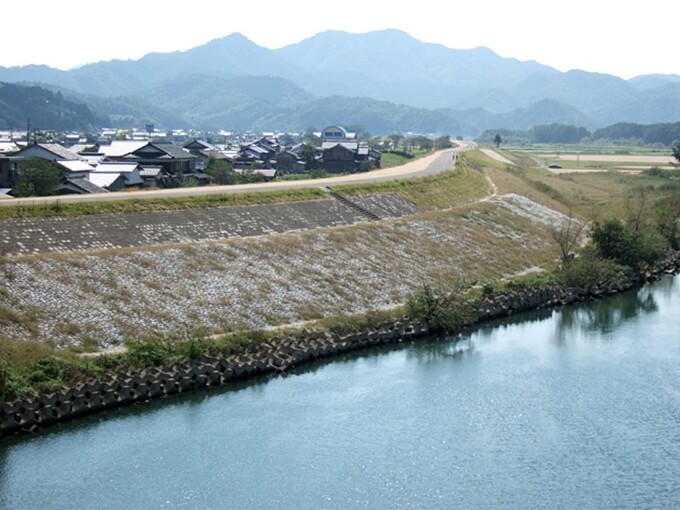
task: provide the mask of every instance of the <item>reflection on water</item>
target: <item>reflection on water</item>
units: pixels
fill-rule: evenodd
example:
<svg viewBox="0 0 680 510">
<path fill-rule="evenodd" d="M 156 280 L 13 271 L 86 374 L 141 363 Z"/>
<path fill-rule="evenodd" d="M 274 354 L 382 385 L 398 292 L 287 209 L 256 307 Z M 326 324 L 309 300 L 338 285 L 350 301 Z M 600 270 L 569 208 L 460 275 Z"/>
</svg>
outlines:
<svg viewBox="0 0 680 510">
<path fill-rule="evenodd" d="M 647 314 L 657 312 L 658 308 L 657 302 L 653 292 L 648 286 L 637 291 L 629 292 L 604 300 L 594 302 L 587 305 L 563 308 L 557 316 L 557 339 L 560 344 L 564 344 L 577 333 L 584 333 L 593 338 L 597 337 L 607 340 L 612 340 L 612 333 L 624 323 L 636 319 L 642 314 Z"/>
<path fill-rule="evenodd" d="M 676 339 L 680 324 L 680 279 L 668 280 L 649 288 L 574 308 L 523 314 L 452 337 L 358 351 L 327 362 L 306 365 L 281 376 L 265 377 L 65 423 L 31 436 L 0 441 L 0 508 L 16 509 L 87 508 L 512 508 L 680 508 L 680 427 L 680 345 Z"/>
</svg>

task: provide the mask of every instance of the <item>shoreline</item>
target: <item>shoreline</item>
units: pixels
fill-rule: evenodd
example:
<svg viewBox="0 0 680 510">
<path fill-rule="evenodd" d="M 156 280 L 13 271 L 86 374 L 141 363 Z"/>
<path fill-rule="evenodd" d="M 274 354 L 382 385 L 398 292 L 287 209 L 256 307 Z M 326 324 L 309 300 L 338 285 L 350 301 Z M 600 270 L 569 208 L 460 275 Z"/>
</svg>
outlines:
<svg viewBox="0 0 680 510">
<path fill-rule="evenodd" d="M 410 342 L 441 332 L 424 320 L 403 317 L 397 320 L 375 325 L 362 331 L 346 334 L 332 334 L 327 332 L 303 330 L 297 334 L 277 341 L 256 343 L 237 354 L 222 356 L 202 356 L 193 362 L 156 367 L 141 371 L 106 374 L 98 380 L 74 387 L 0 403 L 0 438 L 34 432 L 46 426 L 121 406 L 142 403 L 262 375 L 278 375 L 291 368 L 322 359 L 331 360 L 336 355 L 380 345 Z M 554 285 L 543 288 L 527 288 L 506 291 L 483 298 L 476 304 L 479 315 L 473 323 L 464 326 L 477 325 L 525 311 L 560 307 L 602 298 L 637 288 L 667 275 L 674 275 L 680 272 L 680 252 L 673 252 L 651 270 L 618 289 L 605 283 L 590 289 L 577 289 Z"/>
</svg>

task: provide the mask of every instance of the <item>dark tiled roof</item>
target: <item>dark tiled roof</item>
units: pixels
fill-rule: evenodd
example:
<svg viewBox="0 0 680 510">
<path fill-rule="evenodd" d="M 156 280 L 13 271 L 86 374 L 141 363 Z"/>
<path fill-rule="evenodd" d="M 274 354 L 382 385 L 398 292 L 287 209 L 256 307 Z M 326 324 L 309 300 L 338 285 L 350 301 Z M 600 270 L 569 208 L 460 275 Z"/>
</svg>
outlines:
<svg viewBox="0 0 680 510">
<path fill-rule="evenodd" d="M 108 190 L 100 187 L 88 180 L 84 178 L 76 178 L 70 179 L 66 178 L 67 182 L 72 185 L 83 190 L 84 192 L 91 193 L 108 193 Z"/>
<path fill-rule="evenodd" d="M 173 144 L 166 144 L 154 143 L 153 145 L 159 149 L 163 151 L 174 159 L 195 159 L 195 156 L 186 151 L 180 147 Z"/>
</svg>

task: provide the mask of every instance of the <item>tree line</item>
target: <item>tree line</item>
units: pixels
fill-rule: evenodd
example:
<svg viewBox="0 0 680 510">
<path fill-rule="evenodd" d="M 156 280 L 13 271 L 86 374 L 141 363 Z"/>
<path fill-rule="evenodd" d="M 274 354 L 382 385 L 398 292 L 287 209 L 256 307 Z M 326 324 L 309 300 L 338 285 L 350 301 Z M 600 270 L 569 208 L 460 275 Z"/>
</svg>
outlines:
<svg viewBox="0 0 680 510">
<path fill-rule="evenodd" d="M 567 144 L 590 143 L 600 143 L 643 146 L 656 145 L 667 147 L 671 147 L 680 143 L 680 122 L 673 123 L 659 123 L 646 125 L 633 123 L 617 123 L 591 132 L 584 127 L 561 124 L 537 125 L 528 130 L 511 130 L 507 129 L 485 130 L 477 140 L 482 143 L 494 143 L 496 136 L 500 136 L 504 143 L 520 144 L 525 143 L 562 143 Z"/>
</svg>

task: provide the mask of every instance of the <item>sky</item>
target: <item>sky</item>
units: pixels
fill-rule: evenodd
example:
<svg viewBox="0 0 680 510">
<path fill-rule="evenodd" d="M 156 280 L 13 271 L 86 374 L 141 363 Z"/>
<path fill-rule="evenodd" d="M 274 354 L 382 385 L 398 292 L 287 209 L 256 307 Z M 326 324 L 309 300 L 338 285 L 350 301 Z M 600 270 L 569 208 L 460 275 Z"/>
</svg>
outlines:
<svg viewBox="0 0 680 510">
<path fill-rule="evenodd" d="M 11 19 L 11 8 L 4 8 L 0 42 L 0 66 L 44 64 L 64 70 L 93 62 L 115 59 L 137 59 L 151 52 L 184 51 L 238 31 L 260 46 L 272 49 L 295 43 L 325 30 L 343 30 L 354 34 L 390 28 L 399 29 L 424 42 L 441 44 L 450 48 L 463 49 L 485 46 L 504 57 L 536 61 L 563 71 L 574 69 L 611 74 L 627 79 L 640 74 L 680 74 L 680 59 L 676 58 L 677 28 L 674 24 L 680 17 L 680 2 L 672 0 L 646 0 L 638 3 L 604 0 L 537 1 L 533 0 L 471 0 L 465 1 L 420 0 L 416 2 L 373 2 L 353 0 L 326 2 L 307 0 L 268 0 L 228 2 L 197 0 L 178 2 L 151 0 L 114 0 L 109 2 L 32 0 L 26 10 L 13 3 L 18 14 Z"/>
</svg>

